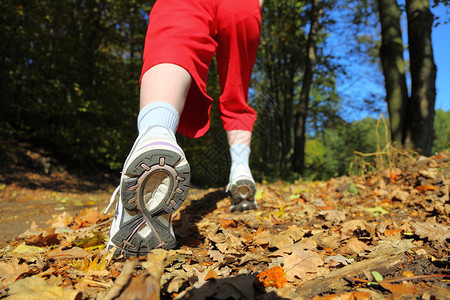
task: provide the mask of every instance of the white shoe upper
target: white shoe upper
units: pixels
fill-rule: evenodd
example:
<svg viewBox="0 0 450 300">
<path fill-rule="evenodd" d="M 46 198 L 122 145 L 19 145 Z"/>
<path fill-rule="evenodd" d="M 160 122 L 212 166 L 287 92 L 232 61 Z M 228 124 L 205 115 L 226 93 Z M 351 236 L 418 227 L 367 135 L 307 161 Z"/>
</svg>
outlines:
<svg viewBox="0 0 450 300">
<path fill-rule="evenodd" d="M 246 179 L 251 181 L 255 183 L 254 179 L 251 173 L 249 166 L 242 163 L 238 163 L 231 169 L 229 179 L 229 183 L 227 186 L 226 193 L 230 189 L 231 185 L 236 184 L 238 180 L 241 180 Z"/>
<path fill-rule="evenodd" d="M 153 149 L 161 149 L 173 151 L 179 154 L 182 158 L 177 164 L 178 167 L 188 163 L 185 157 L 183 150 L 178 146 L 174 133 L 163 127 L 150 127 L 142 134 L 138 136 L 124 164 L 121 176 L 121 183 L 126 179 L 130 177 L 125 173 L 131 163 L 142 154 Z M 169 177 L 164 178 L 160 176 L 165 176 L 165 172 L 158 172 L 153 175 L 155 180 L 149 183 L 145 187 L 144 194 L 146 209 L 150 211 L 153 208 L 152 205 L 157 205 L 166 195 L 169 189 L 170 181 Z M 133 218 L 136 212 L 124 209 L 121 199 L 120 192 L 120 184 L 111 197 L 110 203 L 105 211 L 105 214 L 116 198 L 119 198 L 116 207 L 115 217 L 112 222 L 107 247 L 110 248 L 115 246 L 111 241 L 112 237 L 119 231 L 121 224 Z M 171 219 L 171 214 L 163 214 L 157 217 L 162 223 L 167 225 L 173 234 Z M 143 237 L 148 236 L 151 232 L 151 228 L 144 223 L 136 232 Z M 148 193 L 145 192 L 148 189 Z"/>
</svg>

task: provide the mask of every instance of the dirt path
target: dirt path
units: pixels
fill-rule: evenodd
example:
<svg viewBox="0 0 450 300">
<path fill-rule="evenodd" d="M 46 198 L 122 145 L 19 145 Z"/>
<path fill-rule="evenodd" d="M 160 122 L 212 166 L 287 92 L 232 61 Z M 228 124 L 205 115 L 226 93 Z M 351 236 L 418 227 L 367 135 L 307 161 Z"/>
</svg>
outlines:
<svg viewBox="0 0 450 300">
<path fill-rule="evenodd" d="M 115 187 L 107 183 L 104 178 L 90 178 L 82 177 L 78 175 L 70 174 L 66 171 L 46 175 L 32 169 L 19 166 L 10 166 L 8 172 L 4 172 L 0 177 L 0 247 L 5 246 L 6 242 L 18 237 L 22 233 L 29 228 L 33 221 L 40 226 L 44 228 L 48 226 L 47 222 L 51 219 L 54 214 L 59 214 L 65 211 L 73 215 L 80 213 L 85 208 L 94 207 L 105 208 Z M 96 180 L 99 184 L 95 185 Z"/>
<path fill-rule="evenodd" d="M 31 226 L 33 221 L 42 228 L 46 227 L 50 224 L 45 224 L 55 215 L 65 211 L 72 215 L 79 214 L 81 210 L 91 207 L 99 207 L 100 209 L 106 207 L 113 190 L 113 188 L 85 193 L 57 192 L 40 188 L 34 189 L 26 188 L 15 185 L 3 185 L 0 185 L 0 215 L 0 247 L 5 246 L 7 242 L 16 238 Z"/>
</svg>

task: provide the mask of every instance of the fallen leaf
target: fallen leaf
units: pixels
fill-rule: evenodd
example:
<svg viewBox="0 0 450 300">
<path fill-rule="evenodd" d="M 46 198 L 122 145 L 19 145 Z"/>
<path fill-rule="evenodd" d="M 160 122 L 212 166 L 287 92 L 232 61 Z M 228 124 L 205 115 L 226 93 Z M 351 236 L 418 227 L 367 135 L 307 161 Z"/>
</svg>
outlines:
<svg viewBox="0 0 450 300">
<path fill-rule="evenodd" d="M 323 210 L 319 212 L 319 216 L 320 215 L 325 217 L 325 220 L 335 222 L 342 222 L 346 220 L 346 217 L 345 212 L 338 210 Z"/>
<path fill-rule="evenodd" d="M 399 234 L 404 230 L 400 229 L 387 229 L 384 231 L 384 235 L 386 236 L 390 236 Z"/>
<path fill-rule="evenodd" d="M 450 226 L 445 225 L 434 222 L 416 222 L 411 224 L 412 230 L 413 228 L 414 233 L 422 238 L 427 238 L 432 241 L 436 241 L 440 243 L 445 243 L 446 239 L 450 239 Z"/>
<path fill-rule="evenodd" d="M 22 243 L 13 250 L 13 252 L 18 253 L 43 253 L 47 251 L 45 248 L 34 246 L 29 246 L 24 243 Z"/>
<path fill-rule="evenodd" d="M 376 233 L 375 232 L 374 228 L 369 225 L 366 221 L 357 219 L 355 220 L 351 220 L 346 222 L 342 224 L 341 234 L 341 238 L 345 238 L 353 236 L 359 236 L 361 233 L 366 232 L 372 236 Z"/>
<path fill-rule="evenodd" d="M 375 217 L 379 216 L 377 215 L 382 215 L 389 214 L 389 212 L 383 208 L 378 206 L 379 207 L 367 208 L 366 207 L 366 211 L 370 212 Z"/>
<path fill-rule="evenodd" d="M 215 270 L 211 268 L 207 273 L 204 279 L 206 281 L 214 279 L 217 279 L 218 278 L 218 274 L 214 271 Z"/>
<path fill-rule="evenodd" d="M 27 245 L 37 246 L 41 247 L 45 246 L 56 245 L 60 242 L 57 234 L 52 234 L 44 236 L 43 233 L 38 234 L 40 235 L 36 235 L 30 236 L 25 239 L 24 240 Z"/>
<path fill-rule="evenodd" d="M 228 228 L 235 228 L 237 226 L 235 221 L 232 219 L 221 219 L 220 222 L 220 226 L 225 229 Z"/>
<path fill-rule="evenodd" d="M 438 189 L 438 187 L 433 185 L 429 185 L 425 184 L 426 185 L 421 185 L 414 188 L 420 192 L 418 193 L 423 193 L 427 191 L 434 191 Z"/>
<path fill-rule="evenodd" d="M 284 267 L 286 271 L 286 276 L 289 281 L 293 281 L 296 277 L 300 279 L 304 278 L 307 273 L 316 273 L 321 265 L 323 265 L 323 261 L 317 253 L 307 250 L 299 250 L 292 254 L 283 256 L 284 260 Z"/>
<path fill-rule="evenodd" d="M 188 282 L 188 277 L 185 275 L 177 275 L 179 276 L 175 276 L 170 282 L 167 288 L 167 292 L 171 293 L 178 292 L 182 286 L 187 280 Z"/>
<path fill-rule="evenodd" d="M 356 238 L 352 238 L 348 240 L 346 245 L 340 251 L 344 254 L 359 255 L 365 252 L 366 251 L 370 250 L 370 247 L 368 245 L 361 241 Z"/>
<path fill-rule="evenodd" d="M 47 255 L 52 258 L 57 259 L 67 259 L 86 258 L 89 254 L 89 252 L 81 248 L 77 247 L 73 247 L 73 248 L 66 250 L 61 250 L 48 252 Z"/>
<path fill-rule="evenodd" d="M 221 251 L 213 250 L 208 250 L 208 256 L 212 258 L 215 261 L 219 262 L 219 263 L 224 261 L 225 255 L 220 252 Z"/>
<path fill-rule="evenodd" d="M 39 277 L 28 277 L 17 281 L 9 286 L 9 292 L 10 296 L 6 299 L 11 300 L 20 300 L 24 299 L 31 300 L 39 300 L 43 299 L 50 300 L 78 300 L 82 298 L 82 293 L 76 290 L 63 288 L 63 287 L 49 285 L 43 278 Z"/>
<path fill-rule="evenodd" d="M 350 258 L 347 258 L 339 254 L 338 255 L 330 256 L 329 256 L 323 261 L 326 263 L 332 261 L 338 264 L 347 265 L 352 263 L 353 261 L 354 263 L 354 259 Z"/>
<path fill-rule="evenodd" d="M 33 221 L 29 229 L 26 230 L 26 231 L 19 235 L 19 238 L 26 238 L 34 236 L 39 236 L 40 234 L 44 234 L 44 230 L 42 229 Z"/>
<path fill-rule="evenodd" d="M 271 287 L 280 288 L 284 286 L 287 282 L 286 275 L 282 267 L 278 266 L 271 268 L 262 272 L 257 275 L 256 280 L 255 280 L 257 284 L 262 286 L 265 287 Z"/>
<path fill-rule="evenodd" d="M 74 244 L 79 247 L 86 249 L 86 248 L 90 248 L 98 246 L 102 246 L 105 244 L 106 238 L 102 233 L 98 232 L 94 232 L 93 231 L 92 236 L 80 239 L 75 241 Z"/>
<path fill-rule="evenodd" d="M 99 221 L 106 217 L 101 212 L 100 213 L 96 207 L 92 208 L 87 208 L 82 210 L 79 215 L 76 215 L 74 219 L 75 223 L 72 227 L 72 229 L 76 229 L 80 228 L 85 227 L 88 225 L 95 224 Z"/>
<path fill-rule="evenodd" d="M 395 295 L 397 295 L 397 297 L 401 295 L 409 295 L 418 293 L 418 291 L 416 287 L 409 283 L 395 284 L 388 283 L 384 282 L 378 282 L 382 287 L 390 291 Z"/>
<path fill-rule="evenodd" d="M 19 264 L 19 260 L 17 258 L 13 258 L 12 261 L 8 262 L 9 263 L 0 262 L 0 279 L 2 283 L 3 286 L 7 286 L 16 281 L 17 278 L 22 274 L 27 272 L 29 268 L 27 264 L 25 263 Z"/>
<path fill-rule="evenodd" d="M 316 249 L 317 246 L 315 242 L 310 240 L 311 241 L 304 242 L 300 242 L 293 245 L 278 250 L 268 255 L 270 257 L 283 256 L 286 254 L 290 254 L 294 253 L 298 251 L 307 250 L 312 250 Z"/>
<path fill-rule="evenodd" d="M 49 227 L 56 229 L 56 228 L 67 227 L 71 224 L 73 223 L 74 219 L 70 214 L 65 211 L 61 214 L 57 215 L 53 215 L 52 219 L 48 220 L 50 221 L 45 222 L 51 226 Z"/>
</svg>

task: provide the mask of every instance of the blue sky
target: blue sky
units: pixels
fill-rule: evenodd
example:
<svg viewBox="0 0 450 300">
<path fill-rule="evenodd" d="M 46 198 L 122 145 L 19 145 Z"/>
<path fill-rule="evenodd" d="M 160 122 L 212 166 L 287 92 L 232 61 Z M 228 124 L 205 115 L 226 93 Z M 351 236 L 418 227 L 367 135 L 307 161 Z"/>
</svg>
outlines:
<svg viewBox="0 0 450 300">
<path fill-rule="evenodd" d="M 437 78 L 436 83 L 437 95 L 435 108 L 437 109 L 450 110 L 450 38 L 450 23 L 444 24 L 442 23 L 433 28 L 432 35 L 433 48 L 435 63 L 437 67 Z M 450 8 L 446 8 L 441 5 L 441 6 L 432 10 L 432 12 L 442 20 L 450 18 Z"/>
<path fill-rule="evenodd" d="M 353 49 L 359 45 L 352 34 L 351 19 L 348 15 L 348 11 L 344 7 L 343 11 L 338 9 L 333 12 L 334 17 L 339 20 L 336 26 L 331 30 L 330 37 L 327 41 L 324 49 L 326 54 L 333 55 L 346 71 L 346 76 L 340 75 L 337 79 L 337 88 L 340 95 L 344 100 L 340 113 L 341 117 L 348 121 L 358 120 L 368 116 L 377 118 L 381 112 L 387 119 L 387 108 L 384 98 L 385 93 L 384 86 L 384 79 L 380 64 L 373 62 L 369 62 L 370 58 Z M 434 57 L 437 68 L 436 91 L 437 89 L 435 108 L 450 111 L 450 7 L 440 6 L 432 9 L 433 14 L 438 17 L 439 26 L 433 27 L 432 38 Z M 376 28 L 365 27 L 362 32 L 358 29 L 359 34 L 378 36 L 380 31 L 377 17 L 373 16 L 373 22 Z M 407 32 L 406 15 L 403 13 L 403 24 L 404 42 L 407 46 Z M 404 58 L 408 60 L 409 52 L 405 49 Z M 340 25 L 347 23 L 348 27 Z"/>
</svg>

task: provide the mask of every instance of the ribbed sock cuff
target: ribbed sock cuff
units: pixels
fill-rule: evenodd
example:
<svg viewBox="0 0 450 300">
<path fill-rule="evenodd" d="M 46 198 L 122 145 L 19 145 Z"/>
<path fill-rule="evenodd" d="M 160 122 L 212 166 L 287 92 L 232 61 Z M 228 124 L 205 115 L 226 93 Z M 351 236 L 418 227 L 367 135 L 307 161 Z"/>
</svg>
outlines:
<svg viewBox="0 0 450 300">
<path fill-rule="evenodd" d="M 177 110 L 171 105 L 167 103 L 162 101 L 153 102 L 145 106 L 140 112 L 138 116 L 138 130 L 140 135 L 147 130 L 150 126 L 159 126 L 166 127 L 174 133 L 176 133 L 179 121 L 179 115 Z"/>
</svg>

